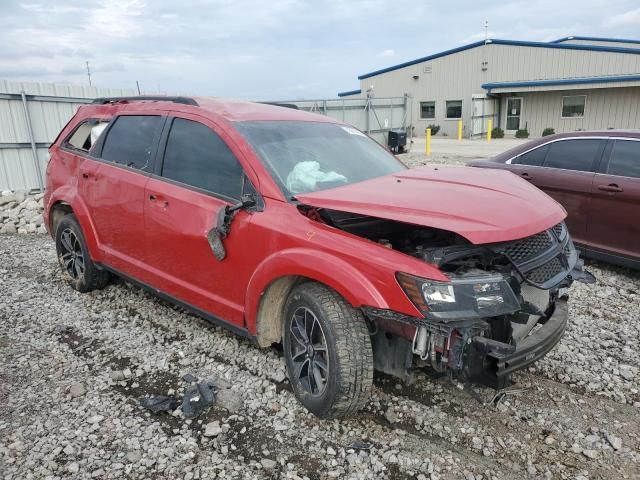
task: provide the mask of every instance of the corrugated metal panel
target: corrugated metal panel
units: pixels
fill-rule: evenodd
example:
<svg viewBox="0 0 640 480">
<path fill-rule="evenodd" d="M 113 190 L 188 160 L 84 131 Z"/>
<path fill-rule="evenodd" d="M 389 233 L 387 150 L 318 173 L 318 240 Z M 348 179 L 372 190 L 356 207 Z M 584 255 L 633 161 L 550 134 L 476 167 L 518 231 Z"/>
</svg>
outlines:
<svg viewBox="0 0 640 480">
<path fill-rule="evenodd" d="M 49 83 L 15 82 L 0 80 L 0 190 L 27 190 L 39 188 L 38 176 L 31 149 L 29 131 L 23 104 L 21 98 L 6 98 L 24 93 L 37 98 L 27 97 L 27 106 L 33 132 L 34 141 L 38 144 L 37 153 L 40 169 L 44 173 L 48 159 L 47 145 L 51 143 L 73 115 L 79 105 L 89 102 L 92 98 L 106 96 L 118 96 L 135 95 L 135 91 L 130 89 L 108 88 L 101 88 L 77 85 L 65 85 Z M 25 144 L 16 147 L 2 148 L 15 143 Z"/>
</svg>

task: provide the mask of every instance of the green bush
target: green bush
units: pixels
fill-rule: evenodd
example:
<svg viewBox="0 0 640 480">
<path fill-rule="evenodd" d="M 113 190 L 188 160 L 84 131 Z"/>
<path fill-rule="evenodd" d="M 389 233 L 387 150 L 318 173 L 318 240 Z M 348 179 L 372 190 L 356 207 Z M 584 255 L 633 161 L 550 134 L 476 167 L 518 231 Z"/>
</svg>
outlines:
<svg viewBox="0 0 640 480">
<path fill-rule="evenodd" d="M 491 134 L 492 138 L 504 138 L 504 130 L 499 127 L 496 127 L 492 129 Z"/>
<path fill-rule="evenodd" d="M 520 129 L 516 131 L 515 136 L 517 138 L 527 138 L 529 137 L 529 133 L 527 129 L 526 128 L 524 129 Z"/>
<path fill-rule="evenodd" d="M 440 126 L 435 124 L 431 124 L 426 127 L 431 129 L 431 133 L 432 135 L 436 135 L 439 131 L 440 130 Z"/>
<path fill-rule="evenodd" d="M 543 137 L 546 136 L 555 134 L 555 132 L 554 128 L 550 127 L 548 127 L 543 130 L 542 135 Z"/>
</svg>

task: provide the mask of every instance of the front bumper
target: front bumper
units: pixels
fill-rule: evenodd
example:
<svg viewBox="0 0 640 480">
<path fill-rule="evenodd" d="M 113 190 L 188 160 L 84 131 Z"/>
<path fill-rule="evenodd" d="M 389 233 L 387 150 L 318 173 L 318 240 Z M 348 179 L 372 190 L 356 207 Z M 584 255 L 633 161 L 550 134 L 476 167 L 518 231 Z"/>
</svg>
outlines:
<svg viewBox="0 0 640 480">
<path fill-rule="evenodd" d="M 525 368 L 538 360 L 548 353 L 560 340 L 565 332 L 568 320 L 568 307 L 566 299 L 558 299 L 555 303 L 555 307 L 553 313 L 539 329 L 526 337 L 515 346 L 480 336 L 473 337 L 465 364 L 471 366 L 468 370 L 467 374 L 472 381 L 493 385 L 501 388 L 507 380 L 509 373 Z"/>
</svg>

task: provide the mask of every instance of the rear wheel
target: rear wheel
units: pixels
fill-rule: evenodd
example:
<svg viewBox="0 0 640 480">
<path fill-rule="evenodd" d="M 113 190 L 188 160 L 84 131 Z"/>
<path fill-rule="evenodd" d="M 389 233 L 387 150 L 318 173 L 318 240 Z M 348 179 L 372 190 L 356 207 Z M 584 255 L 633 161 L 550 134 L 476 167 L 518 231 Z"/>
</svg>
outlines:
<svg viewBox="0 0 640 480">
<path fill-rule="evenodd" d="M 64 216 L 57 225 L 55 235 L 56 249 L 59 262 L 63 270 L 70 280 L 71 287 L 80 292 L 85 293 L 97 289 L 102 289 L 107 285 L 109 278 L 108 272 L 98 269 L 91 259 L 86 244 L 81 228 L 74 215 L 69 214 Z"/>
<path fill-rule="evenodd" d="M 318 283 L 309 282 L 300 285 L 291 292 L 286 304 L 283 333 L 284 352 L 290 381 L 297 399 L 310 411 L 321 418 L 332 418 L 346 416 L 354 413 L 364 406 L 370 395 L 373 376 L 373 357 L 369 334 L 362 313 L 350 305 L 336 292 Z"/>
</svg>

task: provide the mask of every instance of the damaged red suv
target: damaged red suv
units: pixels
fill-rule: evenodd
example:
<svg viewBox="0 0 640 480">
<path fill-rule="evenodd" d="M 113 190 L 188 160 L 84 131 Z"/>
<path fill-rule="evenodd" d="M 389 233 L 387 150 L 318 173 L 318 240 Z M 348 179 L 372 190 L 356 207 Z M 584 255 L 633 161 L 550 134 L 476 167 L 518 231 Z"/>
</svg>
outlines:
<svg viewBox="0 0 640 480">
<path fill-rule="evenodd" d="M 588 279 L 564 224 L 565 210 L 550 197 L 508 172 L 441 166 L 410 170 L 362 132 L 327 117 L 273 105 L 180 97 L 134 97 L 96 100 L 93 104 L 81 107 L 50 148 L 45 201 L 46 226 L 55 240 L 58 257 L 72 287 L 82 292 L 105 287 L 111 275 L 118 275 L 266 347 L 282 341 L 290 381 L 298 400 L 319 417 L 347 416 L 362 407 L 369 397 L 374 369 L 406 379 L 413 368 L 430 367 L 467 381 L 500 387 L 508 383 L 511 373 L 541 358 L 560 341 L 567 323 L 566 290 L 574 280 Z"/>
</svg>

